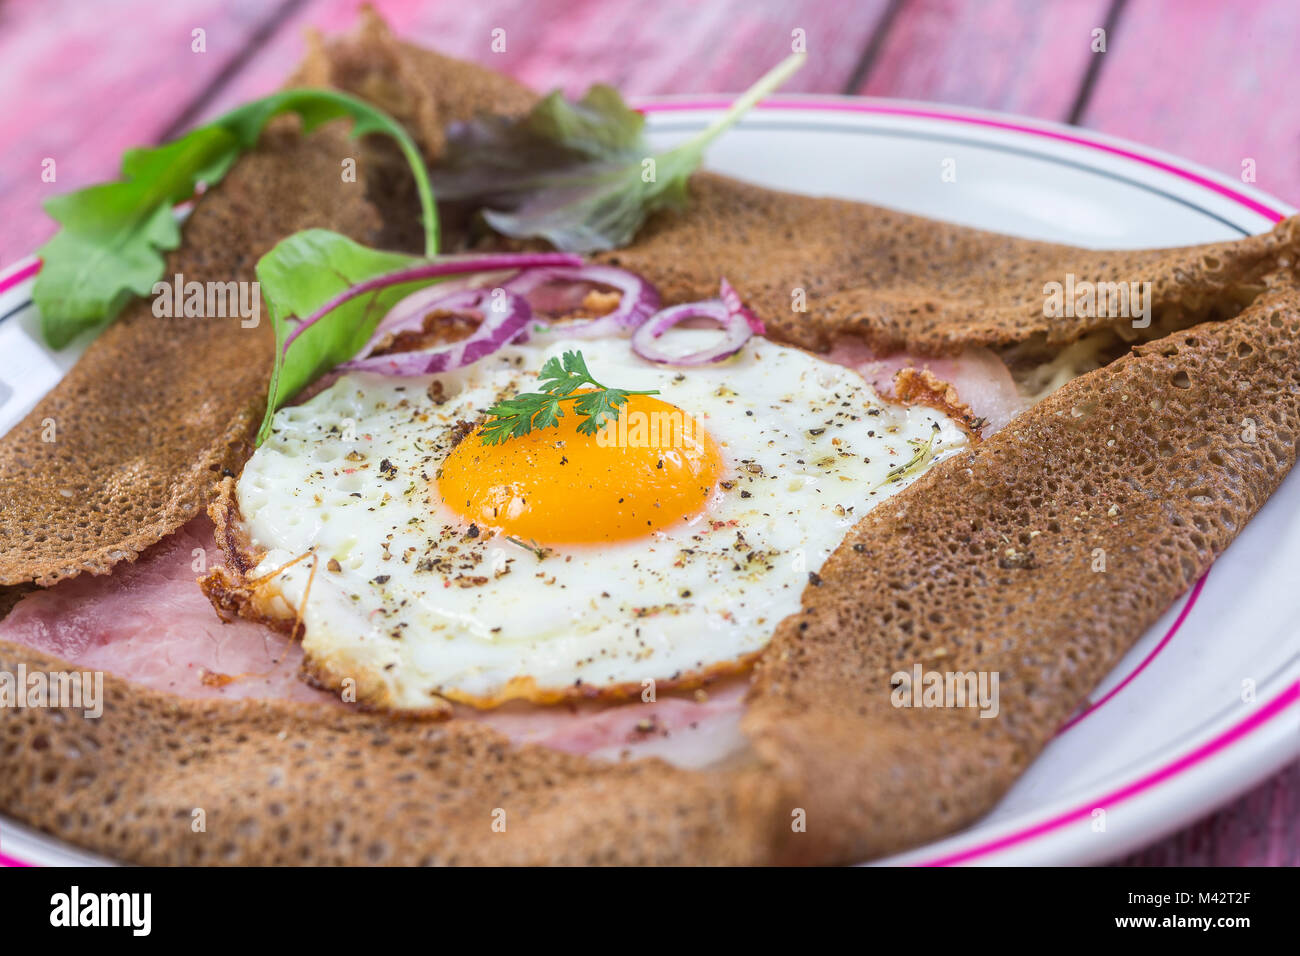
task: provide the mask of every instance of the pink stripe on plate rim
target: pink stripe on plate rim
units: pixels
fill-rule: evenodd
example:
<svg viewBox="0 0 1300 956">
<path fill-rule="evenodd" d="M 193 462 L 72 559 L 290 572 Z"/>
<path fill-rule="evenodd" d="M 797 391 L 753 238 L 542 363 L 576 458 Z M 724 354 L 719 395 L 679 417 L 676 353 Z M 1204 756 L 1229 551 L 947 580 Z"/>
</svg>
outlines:
<svg viewBox="0 0 1300 956">
<path fill-rule="evenodd" d="M 1174 175 L 1225 197 L 1275 222 L 1281 221 L 1286 215 L 1254 198 L 1198 173 L 1136 150 L 1057 130 L 1027 125 L 1006 119 L 909 106 L 892 106 L 855 98 L 789 100 L 778 97 L 762 101 L 755 109 L 783 109 L 799 111 L 864 113 L 937 120 L 986 127 L 1046 138 L 1101 151 L 1150 166 L 1168 174 Z M 639 103 L 636 107 L 643 112 L 663 112 L 710 109 L 726 109 L 732 102 L 723 98 Z"/>
<path fill-rule="evenodd" d="M 1118 684 L 1094 703 L 1087 706 L 1062 725 L 1057 732 L 1058 736 L 1066 731 L 1094 712 L 1114 697 L 1151 664 L 1181 628 L 1188 615 L 1197 602 L 1209 573 L 1208 568 L 1194 586 L 1186 602 L 1174 622 L 1156 647 Z"/>
<path fill-rule="evenodd" d="M 1113 805 L 1130 799 L 1196 766 L 1286 711 L 1287 707 L 1300 700 L 1300 681 L 1290 685 L 1275 698 L 1249 716 L 1198 747 L 1169 763 L 1133 781 L 1061 814 L 1009 834 L 966 849 L 912 864 L 925 867 L 948 866 L 963 863 L 1009 848 L 1088 817 L 1099 804 Z"/>
<path fill-rule="evenodd" d="M 37 865 L 0 853 L 0 867 L 29 867 Z"/>
<path fill-rule="evenodd" d="M 24 260 L 12 267 L 12 271 L 0 278 L 0 295 L 37 274 L 42 266 L 42 260 L 31 256 L 29 260 Z"/>
</svg>

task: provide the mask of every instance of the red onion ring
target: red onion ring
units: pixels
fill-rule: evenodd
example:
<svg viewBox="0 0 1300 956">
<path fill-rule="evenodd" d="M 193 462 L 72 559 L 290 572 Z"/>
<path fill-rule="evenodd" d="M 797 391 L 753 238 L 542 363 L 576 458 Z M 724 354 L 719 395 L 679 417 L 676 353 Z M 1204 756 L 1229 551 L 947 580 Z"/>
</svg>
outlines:
<svg viewBox="0 0 1300 956">
<path fill-rule="evenodd" d="M 719 362 L 737 353 L 753 335 L 765 333 L 763 323 L 745 307 L 733 287 L 724 278 L 721 282 L 721 298 L 679 305 L 660 311 L 636 329 L 631 340 L 632 349 L 642 359 L 659 364 L 682 366 L 693 366 Z M 704 318 L 718 323 L 725 333 L 723 339 L 713 347 L 682 355 L 672 355 L 658 346 L 656 340 L 668 330 L 681 322 L 693 318 Z"/>
<path fill-rule="evenodd" d="M 659 312 L 635 331 L 631 340 L 632 349 L 642 359 L 659 364 L 683 366 L 702 365 L 721 361 L 737 353 L 752 336 L 752 330 L 742 317 L 729 311 L 720 300 L 707 300 L 671 307 Z M 705 318 L 717 322 L 725 333 L 723 340 L 713 347 L 684 355 L 674 355 L 661 349 L 655 342 L 661 335 L 677 324 L 690 318 Z"/>
<path fill-rule="evenodd" d="M 584 338 L 607 336 L 634 330 L 641 325 L 659 309 L 660 297 L 656 288 L 643 278 L 629 271 L 608 266 L 594 265 L 583 265 L 574 267 L 528 269 L 503 284 L 504 289 L 526 296 L 547 283 L 559 281 L 584 282 L 614 288 L 622 294 L 617 308 L 605 316 L 550 325 L 551 330 L 569 337 Z"/>
<path fill-rule="evenodd" d="M 365 371 L 402 377 L 439 373 L 463 367 L 495 352 L 515 339 L 525 330 L 532 319 L 532 309 L 520 294 L 503 289 L 471 289 L 434 296 L 428 294 L 437 291 L 435 287 L 418 291 L 397 304 L 384 319 L 360 356 L 337 367 L 346 371 Z M 430 350 L 372 356 L 368 353 L 389 333 L 422 326 L 424 316 L 435 310 L 461 313 L 478 312 L 483 316 L 480 325 L 468 338 Z M 498 310 L 491 301 L 498 296 L 506 307 Z"/>
<path fill-rule="evenodd" d="M 469 309 L 468 303 L 478 303 L 473 294 L 482 290 L 466 285 L 464 281 L 451 280 L 418 290 L 397 302 L 381 320 L 370 339 L 355 358 L 366 358 L 388 335 L 406 331 L 422 330 L 424 317 L 434 311 L 446 311 L 450 312 Z"/>
<path fill-rule="evenodd" d="M 724 276 L 720 283 L 720 297 L 729 312 L 741 316 L 755 335 L 766 335 L 765 324 L 749 309 L 743 303 L 739 295 Z"/>
<path fill-rule="evenodd" d="M 297 337 L 331 311 L 346 302 L 368 292 L 398 284 L 453 275 L 465 275 L 482 272 L 535 267 L 582 265 L 578 256 L 560 253 L 493 253 L 438 257 L 413 266 L 367 279 L 339 293 L 297 324 L 287 336 L 283 346 L 285 353 Z"/>
</svg>

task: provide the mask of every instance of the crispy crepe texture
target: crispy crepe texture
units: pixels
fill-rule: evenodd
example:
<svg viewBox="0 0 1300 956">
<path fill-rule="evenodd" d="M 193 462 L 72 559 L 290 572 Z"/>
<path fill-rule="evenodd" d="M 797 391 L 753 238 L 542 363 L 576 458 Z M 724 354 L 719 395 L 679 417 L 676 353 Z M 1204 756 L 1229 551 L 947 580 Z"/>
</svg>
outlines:
<svg viewBox="0 0 1300 956">
<path fill-rule="evenodd" d="M 104 574 L 184 524 L 203 507 L 221 471 L 241 468 L 263 413 L 274 340 L 268 316 L 254 328 L 243 328 L 240 318 L 155 317 L 150 300 L 140 300 L 99 336 L 72 370 L 0 444 L 0 586 L 31 582 L 45 586 L 83 572 Z M 286 234 L 308 227 L 332 228 L 367 242 L 380 230 L 380 216 L 355 185 L 341 183 L 337 155 L 348 155 L 345 132 L 331 127 L 303 140 L 283 124 L 257 151 L 240 162 L 219 188 L 199 201 L 184 228 L 184 245 L 167 257 L 166 277 L 183 274 L 185 281 L 253 281 L 256 260 Z M 43 441 L 46 420 L 54 421 L 55 442 Z"/>
<path fill-rule="evenodd" d="M 632 247 L 603 255 L 606 260 L 652 278 L 668 303 L 716 296 L 718 275 L 726 275 L 766 323 L 770 336 L 813 350 L 826 351 L 837 334 L 857 334 L 881 355 L 903 350 L 926 355 L 954 354 L 964 347 L 1040 343 L 1045 348 L 1060 348 L 1090 332 L 1117 324 L 1105 316 L 1046 317 L 1043 284 L 1074 274 L 1076 282 L 1152 284 L 1153 313 L 1192 316 L 1233 315 L 1260 290 L 1262 277 L 1296 255 L 1296 238 L 1289 222 L 1266 234 L 1237 241 L 1165 250 L 1095 251 L 1004 236 L 854 202 L 779 193 L 708 173 L 694 176 L 689 209 L 654 216 Z M 794 311 L 796 289 L 803 291 L 808 311 Z"/>
<path fill-rule="evenodd" d="M 945 351 L 967 344 L 1067 343 L 1097 325 L 1093 320 L 1042 319 L 1042 282 L 1063 277 L 1152 280 L 1158 307 L 1212 320 L 1140 346 L 1114 363 L 1072 381 L 988 440 L 947 461 L 859 522 L 804 594 L 803 611 L 783 622 L 758 663 L 743 723 L 753 751 L 739 768 L 686 772 L 654 759 L 614 766 L 535 747 L 514 748 L 494 730 L 462 720 L 433 724 L 288 702 L 192 702 L 107 678 L 103 719 L 55 709 L 9 710 L 0 723 L 0 810 L 81 845 L 139 863 L 847 863 L 910 846 L 958 828 L 989 809 L 1118 657 L 1222 551 L 1291 469 L 1300 419 L 1300 286 L 1294 274 L 1294 224 L 1239 243 L 1154 252 L 1090 252 L 983 233 L 841 201 L 786 196 L 712 176 L 696 176 L 691 210 L 657 217 L 634 247 L 607 257 L 648 275 L 674 300 L 713 295 L 719 273 L 731 277 L 784 340 L 822 347 L 836 331 L 856 331 L 877 347 Z M 0 448 L 4 503 L 0 581 L 46 583 L 82 570 L 102 573 L 181 524 L 199 508 L 222 467 L 239 468 L 261 408 L 268 341 L 190 322 L 159 329 L 138 306 Z M 339 140 L 270 143 L 201 203 L 172 265 L 219 278 L 249 274 L 258 249 L 297 227 L 330 223 L 361 238 L 390 229 L 384 191 L 374 184 L 323 209 L 311 170 L 337 167 Z M 399 45 L 370 17 L 359 35 L 316 48 L 302 75 L 367 94 L 402 117 L 436 156 L 448 89 L 514 110 L 532 95 L 486 72 Z M 1000 716 L 989 720 L 960 709 L 896 709 L 889 704 L 890 674 L 919 662 L 932 669 L 1000 672 Z M 64 666 L 22 647 L 0 643 L 0 670 Z M 54 412 L 73 444 L 39 449 L 32 429 Z M 794 286 L 808 290 L 809 313 L 789 311 Z M 206 832 L 192 832 L 195 809 L 206 811 Z M 310 196 L 295 219 L 293 195 Z M 72 500 L 56 492 L 76 479 Z"/>
<path fill-rule="evenodd" d="M 867 515 L 821 570 L 821 586 L 805 593 L 803 614 L 784 620 L 759 663 L 743 726 L 758 752 L 794 779 L 820 782 L 806 791 L 824 825 L 802 849 L 808 859 L 870 856 L 896 850 L 959 826 L 990 806 L 1138 636 L 1207 569 L 1278 486 L 1295 461 L 1295 439 L 1300 417 L 1300 297 L 1290 274 L 1233 321 L 1203 324 L 1142 347 L 1102 370 L 1077 378 L 974 449 L 941 463 L 911 488 Z M 921 661 L 927 669 L 1000 673 L 1000 715 L 988 720 L 962 709 L 895 710 L 884 691 L 890 674 Z"/>
<path fill-rule="evenodd" d="M 0 586 L 29 582 L 45 585 L 85 572 L 103 574 L 181 526 L 206 505 L 221 471 L 241 468 L 263 414 L 273 346 L 269 317 L 249 331 L 237 319 L 156 318 L 145 299 L 135 303 L 95 341 L 71 372 L 0 444 Z M 253 281 L 255 262 L 279 240 L 303 228 L 328 228 L 371 245 L 392 245 L 395 236 L 421 236 L 413 179 L 395 148 L 381 140 L 362 144 L 357 185 L 341 181 L 339 160 L 358 152 L 337 123 L 301 140 L 287 120 L 265 137 L 260 149 L 237 164 L 218 189 L 202 198 L 185 225 L 183 246 L 168 257 L 165 277 L 180 273 L 189 281 Z M 367 16 L 357 37 L 342 38 L 326 52 L 318 39 L 290 84 L 335 85 L 371 99 L 410 127 L 430 157 L 437 157 L 444 125 L 486 109 L 525 109 L 533 95 L 505 77 L 397 44 L 377 17 Z M 41 440 L 47 418 L 55 421 L 57 441 Z M 376 205 L 404 213 L 380 218 Z"/>
</svg>

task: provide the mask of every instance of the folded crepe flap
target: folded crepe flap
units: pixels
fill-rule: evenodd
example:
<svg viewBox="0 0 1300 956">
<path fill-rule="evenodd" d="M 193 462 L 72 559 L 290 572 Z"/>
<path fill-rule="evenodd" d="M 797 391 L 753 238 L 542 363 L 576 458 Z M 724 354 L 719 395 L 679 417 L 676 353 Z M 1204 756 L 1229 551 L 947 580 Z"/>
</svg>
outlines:
<svg viewBox="0 0 1300 956">
<path fill-rule="evenodd" d="M 486 113 L 509 116 L 525 113 L 539 98 L 532 90 L 503 74 L 397 40 L 372 7 L 364 5 L 354 31 L 325 39 L 313 30 L 307 35 L 307 54 L 285 85 L 336 88 L 366 100 L 398 120 L 415 138 L 430 162 L 441 156 L 448 125 Z M 373 143 L 387 143 L 386 138 L 375 137 Z M 406 163 L 394 152 L 403 168 Z"/>
<path fill-rule="evenodd" d="M 1035 341 L 1046 351 L 1057 350 L 1090 332 L 1130 323 L 1130 316 L 1092 308 L 1089 315 L 1050 315 L 1048 283 L 1098 284 L 1107 294 L 1142 294 L 1148 282 L 1154 322 L 1181 325 L 1233 315 L 1261 289 L 1263 276 L 1300 254 L 1300 233 L 1293 218 L 1266 234 L 1235 241 L 1163 250 L 1091 250 L 1006 236 L 849 201 L 781 193 L 713 174 L 697 174 L 691 181 L 691 202 L 685 210 L 660 212 L 650 220 L 631 247 L 601 255 L 602 260 L 636 271 L 655 282 L 668 303 L 716 297 L 719 276 L 725 275 L 766 324 L 770 336 L 813 350 L 826 351 L 837 335 L 858 335 L 881 355 L 903 350 L 922 355 L 953 354 L 968 346 L 1000 347 Z"/>
<path fill-rule="evenodd" d="M 1288 272 L 1234 320 L 1200 325 L 1145 346 L 1105 368 L 1075 379 L 986 441 L 938 465 L 912 486 L 864 517 L 820 571 L 820 584 L 805 589 L 802 612 L 783 621 L 757 666 L 743 726 L 761 757 L 780 764 L 818 815 L 817 837 L 803 847 L 810 858 L 866 859 L 951 831 L 986 812 L 1139 636 L 1202 574 L 1271 495 L 1294 464 L 1300 419 L 1300 283 Z M 918 666 L 926 673 L 997 676 L 996 716 L 980 717 L 978 707 L 907 707 L 892 699 L 895 685 L 910 687 Z"/>
<path fill-rule="evenodd" d="M 254 328 L 243 328 L 241 318 L 155 317 L 147 300 L 135 302 L 98 338 L 69 373 L 20 424 L 0 439 L 0 586 L 30 582 L 45 585 L 85 572 L 104 574 L 178 528 L 208 504 L 214 479 L 242 468 L 263 413 L 274 340 L 266 313 Z M 186 223 L 182 247 L 168 256 L 164 278 L 182 275 L 185 282 L 252 282 L 257 259 L 287 235 L 311 227 L 331 229 L 377 247 L 396 232 L 421 236 L 413 181 L 400 156 L 386 152 L 391 145 L 370 136 L 359 155 L 356 184 L 342 180 L 340 162 L 359 153 L 343 125 L 332 124 L 304 139 L 296 134 L 294 120 L 276 122 L 258 150 L 240 160 L 219 187 L 202 196 Z M 421 132 L 428 149 L 444 124 L 483 109 L 510 110 L 532 95 L 512 81 L 483 69 L 396 44 L 380 21 L 369 14 L 358 37 L 332 42 L 328 58 L 317 42 L 297 78 L 341 85 L 348 82 Z M 390 209 L 389 192 L 409 189 L 406 219 L 385 221 L 374 208 L 377 202 Z M 424 71 L 415 83 L 415 63 Z"/>
<path fill-rule="evenodd" d="M 269 865 L 662 864 L 695 861 L 721 865 L 761 863 L 775 858 L 789 817 L 785 794 L 758 768 L 723 774 L 686 772 L 652 759 L 617 767 L 538 747 L 513 748 L 499 732 L 467 721 L 432 724 L 341 711 L 330 706 L 267 701 L 191 701 L 149 690 L 106 676 L 102 717 L 94 720 L 76 709 L 24 708 L 8 712 L 0 752 L 7 772 L 0 774 L 0 809 L 37 827 L 115 858 L 156 865 Z M 67 664 L 0 641 L 0 670 L 64 670 Z"/>
<path fill-rule="evenodd" d="M 533 91 L 505 75 L 396 40 L 386 23 L 366 4 L 353 32 L 324 39 L 313 30 L 308 33 L 308 53 L 286 85 L 335 88 L 369 101 L 395 118 L 412 134 L 428 161 L 435 162 L 443 152 L 447 126 L 485 113 L 510 116 L 525 113 L 538 99 Z M 415 181 L 397 145 L 385 136 L 369 136 L 358 147 L 372 171 L 366 182 L 366 195 L 381 212 L 384 226 L 375 243 L 380 247 L 420 254 L 425 249 Z M 440 207 L 444 238 L 461 224 L 449 209 Z"/>
<path fill-rule="evenodd" d="M 274 343 L 269 317 L 260 310 L 256 326 L 236 313 L 223 317 L 155 317 L 150 299 L 132 303 L 115 323 L 105 329 L 63 380 L 0 443 L 0 585 L 33 581 L 44 586 L 83 572 L 104 574 L 184 524 L 205 505 L 212 485 L 225 469 L 240 469 L 263 413 Z M 310 227 L 330 228 L 366 242 L 379 230 L 380 218 L 355 184 L 341 182 L 338 157 L 348 155 L 345 131 L 331 126 L 304 140 L 291 132 L 268 133 L 261 148 L 237 164 L 220 187 L 201 198 L 184 227 L 184 245 L 166 258 L 165 282 L 253 282 L 256 260 L 289 232 Z"/>
</svg>

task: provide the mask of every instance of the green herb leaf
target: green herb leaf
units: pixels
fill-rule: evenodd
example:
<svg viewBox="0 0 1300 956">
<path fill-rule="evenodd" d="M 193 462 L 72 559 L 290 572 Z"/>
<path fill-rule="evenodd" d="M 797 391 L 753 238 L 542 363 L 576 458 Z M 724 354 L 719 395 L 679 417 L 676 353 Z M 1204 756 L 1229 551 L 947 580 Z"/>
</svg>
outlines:
<svg viewBox="0 0 1300 956">
<path fill-rule="evenodd" d="M 533 553 L 539 562 L 544 560 L 553 553 L 552 549 L 539 545 L 533 538 L 526 542 L 510 536 L 506 536 L 505 540 Z"/>
<path fill-rule="evenodd" d="M 37 252 L 44 262 L 33 295 L 41 315 L 42 334 L 51 347 L 64 348 L 79 332 L 115 318 L 131 297 L 147 295 L 164 272 L 163 252 L 179 247 L 181 235 L 172 207 L 192 196 L 200 183 L 211 187 L 219 182 L 241 154 L 254 148 L 265 125 L 275 116 L 291 112 L 300 115 L 306 133 L 331 119 L 352 118 L 352 136 L 381 132 L 396 139 L 415 176 L 425 222 L 427 255 L 437 252 L 437 220 L 427 173 L 417 146 L 403 128 L 385 113 L 351 96 L 330 90 L 287 90 L 242 106 L 212 122 L 160 147 L 130 150 L 123 156 L 121 181 L 97 185 L 49 200 L 44 208 L 63 228 Z"/>
<path fill-rule="evenodd" d="M 270 384 L 266 413 L 257 438 L 259 446 L 270 433 L 272 414 L 299 390 L 333 367 L 355 355 L 369 340 L 380 320 L 398 301 L 433 280 L 423 280 L 383 287 L 340 304 L 300 334 L 286 353 L 284 342 L 293 328 L 288 319 L 308 316 L 342 293 L 365 280 L 411 266 L 420 261 L 417 257 L 371 249 L 337 233 L 318 229 L 299 232 L 282 241 L 259 260 L 256 270 L 276 336 L 276 356 Z"/>
<path fill-rule="evenodd" d="M 585 419 L 576 426 L 580 434 L 595 435 L 608 420 L 616 420 L 621 406 L 625 404 L 631 395 L 656 395 L 658 390 L 636 391 L 607 388 L 591 376 L 581 351 L 565 352 L 561 358 L 553 357 L 545 362 L 539 374 L 541 392 L 527 393 L 499 402 L 487 410 L 494 417 L 482 427 L 481 440 L 484 445 L 495 445 L 533 431 L 556 426 L 564 414 L 561 402 L 572 401 L 575 414 Z M 594 390 L 577 393 L 577 389 L 589 386 Z"/>
<path fill-rule="evenodd" d="M 553 357 L 546 362 L 539 373 L 539 381 L 543 390 L 549 393 L 566 396 L 586 384 L 596 384 L 586 365 L 585 359 L 580 351 L 565 352 L 561 358 Z"/>
<path fill-rule="evenodd" d="M 885 483 L 895 483 L 920 472 L 927 463 L 933 458 L 935 451 L 935 444 L 940 432 L 940 426 L 934 422 L 929 440 L 913 439 L 908 440 L 914 450 L 913 454 L 908 461 L 887 471 Z"/>
<path fill-rule="evenodd" d="M 629 244 L 649 213 L 661 208 L 685 205 L 688 177 L 701 164 L 706 147 L 766 95 L 778 87 L 803 64 L 806 54 L 794 54 L 776 67 L 737 100 L 723 117 L 687 142 L 655 157 L 643 139 L 644 116 L 629 108 L 611 86 L 593 86 L 579 102 L 566 101 L 558 91 L 549 95 L 523 118 L 484 117 L 451 130 L 444 159 L 433 175 L 440 199 L 465 202 L 483 208 L 484 219 L 497 231 L 516 238 L 544 238 L 561 250 L 579 252 L 607 250 Z"/>
<path fill-rule="evenodd" d="M 123 182 L 98 185 L 47 200 L 45 210 L 64 227 L 36 253 L 44 260 L 32 296 L 40 311 L 42 336 L 52 348 L 63 348 L 83 330 L 115 317 L 131 297 L 147 295 L 162 275 L 165 264 L 161 251 L 178 247 L 181 233 L 171 207 L 192 195 L 198 181 L 217 182 L 223 177 L 237 154 L 237 137 L 220 127 L 206 127 L 156 149 L 127 151 L 122 161 Z"/>
<path fill-rule="evenodd" d="M 616 420 L 619 414 L 619 408 L 628 401 L 629 392 L 617 389 L 605 389 L 580 394 L 576 397 L 575 410 L 578 415 L 586 417 L 576 428 L 580 434 L 595 435 L 605 423 L 606 419 Z"/>
</svg>

